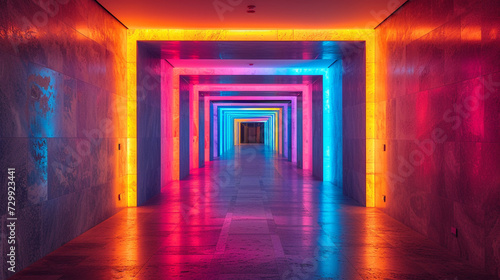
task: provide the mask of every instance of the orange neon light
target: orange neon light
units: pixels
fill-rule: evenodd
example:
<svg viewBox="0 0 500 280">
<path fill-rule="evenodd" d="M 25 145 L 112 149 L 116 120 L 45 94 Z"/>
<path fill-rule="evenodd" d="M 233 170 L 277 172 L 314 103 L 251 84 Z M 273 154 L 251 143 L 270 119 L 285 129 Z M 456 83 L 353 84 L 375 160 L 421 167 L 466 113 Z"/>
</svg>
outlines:
<svg viewBox="0 0 500 280">
<path fill-rule="evenodd" d="M 366 186 L 366 207 L 374 207 L 374 179 L 375 113 L 375 100 L 374 96 L 375 80 L 375 33 L 374 29 L 324 30 L 195 30 L 173 29 L 128 29 L 127 34 L 127 146 L 127 174 L 128 206 L 137 206 L 137 139 L 136 92 L 137 88 L 136 65 L 137 41 L 364 41 L 366 50 L 366 130 L 367 134 L 366 145 L 366 173 L 367 177 Z M 173 117 L 173 130 L 172 140 L 174 153 L 172 168 L 178 170 L 179 155 L 178 151 L 179 147 L 179 108 L 173 104 L 177 102 L 171 102 Z M 174 87 L 172 97 L 174 101 L 179 99 L 179 89 Z M 179 76 L 174 74 L 174 79 Z M 173 174 L 179 174 L 175 170 Z"/>
</svg>

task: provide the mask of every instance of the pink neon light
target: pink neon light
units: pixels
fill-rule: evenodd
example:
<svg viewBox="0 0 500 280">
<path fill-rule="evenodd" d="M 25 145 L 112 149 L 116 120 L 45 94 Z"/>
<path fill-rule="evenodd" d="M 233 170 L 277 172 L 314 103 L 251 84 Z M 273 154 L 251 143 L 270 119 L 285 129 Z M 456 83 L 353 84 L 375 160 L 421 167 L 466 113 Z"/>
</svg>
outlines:
<svg viewBox="0 0 500 280">
<path fill-rule="evenodd" d="M 293 139 L 297 138 L 296 112 L 297 108 L 297 96 L 204 96 L 205 101 L 204 105 L 205 107 L 205 132 L 210 132 L 210 123 L 209 106 L 211 101 L 239 101 L 246 100 L 244 101 L 253 100 L 277 100 L 290 101 L 292 105 L 292 162 L 297 163 L 297 149 L 296 143 Z M 209 162 L 210 155 L 209 150 L 211 147 L 210 138 L 210 134 L 205 133 L 205 160 Z"/>
<path fill-rule="evenodd" d="M 212 130 L 214 134 L 214 139 L 213 148 L 214 154 L 217 154 L 217 148 L 219 143 L 219 139 L 216 137 L 218 129 L 218 114 L 217 116 L 218 109 L 216 109 L 220 106 L 224 106 L 224 104 L 229 104 L 225 102 L 223 103 L 219 103 L 212 105 L 214 108 L 213 113 L 214 111 L 214 117 L 213 128 Z M 281 123 L 280 123 L 282 118 L 284 117 L 280 116 L 283 114 L 283 109 L 280 108 L 279 111 L 277 123 L 279 124 L 279 127 L 277 131 L 279 145 L 282 145 L 281 140 L 282 142 L 282 135 L 280 135 L 280 132 L 282 132 Z M 281 107 L 275 103 L 271 103 L 275 105 L 261 106 L 262 105 L 256 106 L 255 105 L 255 103 L 228 103 L 231 104 L 237 105 L 248 104 L 253 105 L 254 107 L 258 107 L 262 110 L 266 107 L 272 108 Z M 284 104 L 279 103 L 277 104 L 285 105 L 287 104 Z M 281 153 L 280 149 L 278 152 Z M 209 134 L 206 135 L 209 136 Z"/>
<path fill-rule="evenodd" d="M 312 97 L 310 85 L 300 84 L 197 84 L 192 87 L 190 93 L 193 98 L 190 98 L 190 108 L 194 109 L 198 112 L 198 104 L 199 100 L 196 101 L 197 105 L 194 105 L 195 101 L 195 96 L 199 97 L 199 91 L 284 91 L 289 92 L 293 91 L 297 92 L 299 91 L 303 93 L 303 140 L 303 169 L 312 169 Z M 222 96 L 205 97 L 205 161 L 209 161 L 210 138 L 209 135 L 209 105 L 211 100 L 291 100 L 290 97 L 268 96 L 236 96 L 232 97 Z M 199 139 L 195 137 L 194 130 L 199 127 L 199 115 L 193 114 L 190 121 L 191 125 L 190 134 L 191 146 L 192 150 L 190 160 L 192 163 L 191 167 L 198 166 L 199 150 Z M 292 144 L 292 162 L 297 162 L 296 147 Z M 292 137 L 296 139 L 297 133 L 296 122 L 292 122 Z M 291 108 L 296 110 L 296 96 Z M 295 119 L 296 114 L 292 114 L 292 118 Z"/>
<path fill-rule="evenodd" d="M 193 85 L 190 85 L 190 127 L 190 139 L 192 144 L 190 156 L 190 169 L 195 169 L 199 167 L 199 96 L 198 92 L 193 89 Z"/>
<path fill-rule="evenodd" d="M 288 74 L 288 70 L 284 69 L 266 68 L 249 70 L 244 68 L 223 69 L 189 68 L 174 68 L 173 73 L 174 77 L 173 82 L 174 93 L 178 91 L 179 75 L 259 75 L 257 74 L 265 75 Z M 300 91 L 304 92 L 308 90 L 309 85 L 301 84 L 292 84 L 288 85 L 282 84 L 271 84 L 257 85 L 253 84 L 247 85 L 225 85 L 218 84 L 212 85 L 206 84 L 197 86 L 195 82 L 194 87 L 204 90 L 210 90 L 221 91 L 225 90 L 232 91 L 259 91 L 266 90 L 276 91 Z M 307 118 L 303 118 L 303 169 L 312 169 L 312 106 L 304 106 L 303 110 L 303 114 L 311 117 Z M 199 141 L 192 141 L 192 151 L 199 154 Z M 205 160 L 208 160 L 208 151 L 210 143 L 205 140 Z M 296 150 L 296 146 L 292 148 L 292 162 L 297 162 Z M 193 115 L 193 120 L 189 122 L 196 128 L 200 120 Z M 297 126 L 292 124 L 292 134 L 295 139 L 296 137 Z M 195 162 L 195 156 L 192 152 L 190 161 Z M 278 88 L 288 86 L 290 87 L 283 90 Z M 174 145 L 174 151 L 176 145 L 179 146 L 177 141 Z M 308 101 L 312 104 L 312 100 Z M 312 95 L 308 94 L 309 98 Z M 241 89 L 237 87 L 242 87 Z"/>
<path fill-rule="evenodd" d="M 303 91 L 302 97 L 303 105 L 303 139 L 303 170 L 312 170 L 312 110 L 312 90 L 311 85 L 307 85 Z"/>
</svg>

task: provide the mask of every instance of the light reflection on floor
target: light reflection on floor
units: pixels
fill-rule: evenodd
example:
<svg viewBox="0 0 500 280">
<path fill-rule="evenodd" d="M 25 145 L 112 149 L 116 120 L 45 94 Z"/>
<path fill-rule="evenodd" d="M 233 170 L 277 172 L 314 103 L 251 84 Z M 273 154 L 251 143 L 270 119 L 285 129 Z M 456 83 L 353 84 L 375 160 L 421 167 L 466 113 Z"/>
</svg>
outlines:
<svg viewBox="0 0 500 280">
<path fill-rule="evenodd" d="M 260 145 L 241 145 L 236 151 L 193 172 L 189 179 L 174 183 L 165 188 L 161 195 L 149 201 L 146 206 L 126 209 L 85 233 L 16 275 L 11 279 L 461 279 L 496 279 L 481 274 L 427 239 L 374 208 L 361 207 L 343 195 L 340 189 L 329 184 L 316 181 L 284 159 L 277 157 Z"/>
</svg>

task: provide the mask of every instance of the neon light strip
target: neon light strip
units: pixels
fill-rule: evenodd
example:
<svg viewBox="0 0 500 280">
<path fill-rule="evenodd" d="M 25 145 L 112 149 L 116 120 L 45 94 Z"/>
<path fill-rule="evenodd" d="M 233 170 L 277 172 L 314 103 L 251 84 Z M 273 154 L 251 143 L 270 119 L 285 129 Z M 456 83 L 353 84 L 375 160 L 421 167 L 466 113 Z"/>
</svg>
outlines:
<svg viewBox="0 0 500 280">
<path fill-rule="evenodd" d="M 219 84 L 202 84 L 193 86 L 194 91 L 270 91 L 302 91 L 303 95 L 303 106 L 302 110 L 303 116 L 302 121 L 303 125 L 302 130 L 302 169 L 311 170 L 312 166 L 312 97 L 311 86 L 307 84 Z M 327 70 L 323 69 L 285 69 L 281 68 L 277 69 L 271 69 L 267 68 L 259 69 L 245 69 L 242 72 L 240 68 L 233 69 L 222 69 L 218 68 L 213 70 L 210 74 L 218 73 L 218 75 L 229 74 L 236 74 L 233 72 L 238 72 L 238 74 L 258 74 L 254 71 L 257 71 L 259 75 L 264 73 L 270 75 L 274 72 L 275 74 L 300 75 L 326 75 Z M 173 70 L 178 75 L 186 75 L 186 72 L 197 71 L 201 72 L 205 69 L 190 69 L 182 68 Z M 192 150 L 199 150 L 199 144 L 197 139 L 192 138 Z M 199 120 L 197 119 L 192 121 L 197 128 Z M 174 88 L 178 82 L 178 78 L 174 78 Z M 206 160 L 209 160 L 209 155 L 205 154 Z"/>
<path fill-rule="evenodd" d="M 199 91 L 266 91 L 305 92 L 306 98 L 312 98 L 308 92 L 310 92 L 310 86 L 303 84 L 197 84 L 190 87 L 190 109 L 191 107 L 190 120 L 190 137 L 191 149 L 190 162 L 192 162 L 191 166 L 199 167 L 199 141 L 198 132 L 200 127 L 198 114 L 199 110 L 198 106 L 199 100 Z M 304 118 L 305 120 L 304 126 L 305 130 L 303 134 L 303 142 L 309 144 L 303 145 L 303 158 L 307 161 L 303 168 L 308 169 L 312 168 L 312 119 Z M 205 162 L 210 160 L 209 149 L 210 145 L 209 134 L 205 134 Z M 310 116 L 312 113 L 312 107 L 305 107 L 304 112 Z M 209 112 L 205 111 L 205 121 Z M 282 154 L 282 145 L 280 145 L 280 151 Z M 206 126 L 204 131 L 208 131 Z"/>
<path fill-rule="evenodd" d="M 309 85 L 301 84 L 200 84 L 192 86 L 195 92 L 206 91 L 266 91 L 289 92 L 303 92 L 304 98 L 306 103 L 312 104 L 312 97 Z M 303 144 L 303 155 L 302 155 L 304 163 L 302 169 L 312 169 L 312 107 L 310 106 L 303 106 L 303 114 L 310 117 L 303 117 Z M 208 147 L 210 147 L 210 139 L 209 135 L 205 134 L 205 161 L 210 161 L 210 152 Z M 209 113 L 208 103 L 205 99 L 205 132 L 210 130 L 207 128 Z M 296 150 L 296 146 L 292 146 L 292 162 L 297 163 Z M 325 70 L 312 70 L 308 73 L 322 75 Z M 296 125 L 292 127 L 292 138 L 296 140 Z M 191 139 L 194 144 L 192 148 L 198 150 L 200 146 L 192 139 Z M 250 100 L 263 99 L 256 97 L 241 97 Z M 295 110 L 294 110 L 292 123 L 294 123 L 296 116 Z M 200 121 L 198 120 L 194 120 L 194 124 Z M 222 69 L 218 69 L 218 73 L 220 73 Z M 292 106 L 292 110 L 297 107 L 296 106 Z M 289 72 L 295 73 L 298 71 L 290 71 Z M 273 100 L 280 100 L 275 97 Z M 283 69 L 278 69 L 282 72 L 283 72 Z"/>
</svg>

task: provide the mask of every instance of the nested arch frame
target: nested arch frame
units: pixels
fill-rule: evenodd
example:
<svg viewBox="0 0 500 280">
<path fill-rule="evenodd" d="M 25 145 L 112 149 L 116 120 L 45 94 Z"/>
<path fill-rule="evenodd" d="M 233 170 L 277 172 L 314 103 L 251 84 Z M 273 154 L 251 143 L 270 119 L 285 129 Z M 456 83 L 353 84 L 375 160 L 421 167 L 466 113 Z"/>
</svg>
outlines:
<svg viewBox="0 0 500 280">
<path fill-rule="evenodd" d="M 259 109 L 253 108 L 238 109 L 230 108 L 222 108 L 218 108 L 220 131 L 214 121 L 214 130 L 219 131 L 221 136 L 219 140 L 219 149 L 221 155 L 233 147 L 231 144 L 234 139 L 234 119 L 238 118 L 242 118 L 246 116 L 259 117 L 267 117 L 271 118 L 271 122 L 270 122 L 272 134 L 272 142 L 268 143 L 274 151 L 280 153 L 280 145 L 279 132 L 281 128 L 281 122 L 283 115 L 283 108 L 263 108 Z"/>
<path fill-rule="evenodd" d="M 257 100 L 264 101 L 279 101 L 290 102 L 291 106 L 292 121 L 291 122 L 291 138 L 297 140 L 297 122 L 296 118 L 297 114 L 297 96 L 204 96 L 205 101 L 204 104 L 205 108 L 204 112 L 205 116 L 205 131 L 210 131 L 210 107 L 213 102 L 221 101 L 220 102 Z M 297 161 L 297 141 L 292 141 L 291 152 L 291 161 L 296 164 Z M 217 145 L 211 141 L 209 134 L 205 141 L 205 144 L 211 144 L 214 150 Z M 312 136 L 312 131 L 310 131 L 310 137 L 308 133 L 304 133 L 302 140 L 304 142 Z M 210 159 L 210 155 L 207 149 L 205 151 L 206 155 L 206 159 Z"/>
<path fill-rule="evenodd" d="M 289 143 L 288 134 L 288 119 L 287 108 L 292 104 L 288 103 L 238 103 L 216 102 L 211 102 L 211 107 L 214 108 L 212 112 L 217 112 L 217 116 L 221 112 L 231 112 L 243 114 L 250 112 L 253 114 L 258 113 L 274 112 L 278 110 L 279 114 L 277 120 L 276 131 L 275 131 L 278 150 L 279 153 L 288 158 L 288 148 Z M 213 129 L 211 131 L 213 136 L 217 136 L 218 127 L 218 123 L 212 120 L 212 125 Z M 216 147 L 220 144 L 213 143 L 212 153 L 216 151 Z M 234 133 L 234 144 L 238 143 L 235 128 Z M 205 137 L 210 137 L 210 133 L 205 132 Z M 223 116 L 220 117 L 221 121 L 226 121 Z M 215 142 L 213 138 L 209 140 Z M 218 139 L 225 141 L 228 139 Z M 210 145 L 206 145 L 206 147 L 210 147 Z M 246 116 L 242 116 L 243 119 Z M 233 122 L 232 126 L 235 126 Z"/>
<path fill-rule="evenodd" d="M 289 115 L 288 110 L 292 111 L 291 102 L 275 101 L 274 102 L 260 103 L 251 103 L 241 102 L 237 103 L 233 102 L 212 102 L 212 107 L 217 106 L 232 106 L 240 108 L 252 108 L 250 107 L 266 108 L 277 107 L 282 108 L 283 113 L 282 120 L 283 124 L 282 137 L 283 146 L 284 148 L 282 152 L 284 157 L 288 158 L 292 161 L 291 156 L 289 157 L 288 148 L 295 147 L 295 143 L 296 139 L 289 137 L 288 133 L 291 132 L 292 122 L 295 122 L 295 116 L 290 116 L 290 123 L 288 120 Z M 204 158 L 205 162 L 210 160 L 210 154 L 207 155 L 209 156 Z M 210 138 L 210 134 L 205 132 L 205 138 Z M 205 148 L 210 147 L 209 143 L 208 145 L 205 145 Z M 235 143 L 239 143 L 237 140 Z M 291 114 L 296 113 L 295 111 Z M 207 152 L 205 150 L 205 155 Z M 258 99 L 255 100 L 259 101 Z"/>
<path fill-rule="evenodd" d="M 303 97 L 303 113 L 305 120 L 304 130 L 302 139 L 305 151 L 307 152 L 303 158 L 305 162 L 304 168 L 309 170 L 312 166 L 311 159 L 308 158 L 312 150 L 312 118 L 310 117 L 312 113 L 311 86 L 306 84 L 198 84 L 193 86 L 193 103 L 197 102 L 195 98 L 199 97 L 199 92 L 207 92 L 214 91 L 223 92 L 227 91 L 252 92 L 266 91 L 281 92 L 299 92 Z M 283 96 L 226 96 L 222 97 L 212 96 L 204 96 L 204 109 L 205 131 L 209 131 L 209 105 L 212 101 L 228 99 L 233 101 L 258 100 L 290 100 L 292 105 L 292 123 L 296 125 L 295 119 L 297 107 L 297 100 L 296 96 L 287 97 Z M 297 157 L 293 151 L 297 148 L 295 144 L 292 148 L 292 162 L 297 162 Z M 292 139 L 297 137 L 296 126 L 292 126 Z M 199 118 L 195 117 L 192 121 L 192 127 L 198 126 Z M 205 154 L 206 161 L 210 160 L 209 152 L 206 149 Z M 192 141 L 193 145 L 193 150 L 197 149 L 197 141 Z M 204 142 L 210 144 L 210 138 L 206 136 Z M 195 103 L 191 108 L 198 110 Z"/>
<path fill-rule="evenodd" d="M 208 131 L 210 128 L 210 107 L 213 102 L 232 101 L 279 101 L 286 101 L 290 102 L 292 114 L 291 131 L 291 135 L 292 139 L 297 139 L 297 96 L 204 96 L 205 101 L 204 104 L 205 108 L 204 112 L 205 116 L 205 131 Z M 297 146 L 296 141 L 292 141 L 292 162 L 297 163 Z M 305 143 L 306 141 L 311 142 L 312 135 L 312 131 L 309 129 L 306 130 L 308 131 L 303 133 L 302 141 Z M 211 140 L 207 134 L 205 141 L 205 143 L 211 143 Z M 310 127 L 311 118 L 308 118 L 306 125 Z M 210 158 L 210 156 L 206 150 L 206 158 L 207 162 Z M 304 153 L 311 152 L 312 148 L 308 147 Z M 286 91 L 287 87 L 282 88 L 282 90 Z M 242 88 L 238 86 L 237 88 L 241 90 Z M 310 115 L 310 109 L 308 114 L 304 115 Z M 308 169 L 309 167 L 305 168 Z M 307 159 L 307 153 L 306 156 Z"/>
<path fill-rule="evenodd" d="M 128 203 L 129 207 L 137 206 L 137 74 L 137 42 L 142 41 L 362 41 L 365 45 L 366 92 L 365 90 L 366 117 L 366 207 L 374 207 L 374 196 L 375 170 L 374 166 L 375 154 L 375 98 L 374 94 L 375 86 L 375 31 L 371 29 L 359 29 L 289 30 L 196 30 L 174 29 L 128 29 L 127 34 L 127 183 Z M 333 121 L 327 117 L 322 124 L 325 131 L 330 130 Z M 172 98 L 179 100 L 179 88 L 173 85 Z M 326 102 L 331 101 L 329 90 L 325 89 L 324 97 Z M 175 130 L 179 128 L 179 119 L 174 118 L 172 123 Z M 326 105 L 322 110 L 328 116 L 333 112 Z M 175 115 L 179 116 L 179 109 L 174 106 L 171 111 Z M 179 155 L 174 153 L 173 161 L 178 160 Z M 174 83 L 178 76 L 174 67 Z M 298 68 L 297 72 L 303 70 Z"/>
<path fill-rule="evenodd" d="M 189 101 L 191 110 L 190 115 L 190 120 L 191 125 L 190 134 L 195 134 L 199 119 L 198 111 L 199 95 L 194 94 L 197 88 L 203 87 L 221 91 L 300 91 L 302 95 L 302 139 L 301 168 L 314 171 L 313 164 L 313 114 L 312 110 L 313 100 L 313 95 L 312 84 L 307 84 L 219 84 L 189 85 Z M 334 84 L 330 84 L 329 75 L 333 71 L 323 68 L 216 68 L 211 69 L 207 68 L 175 68 L 174 71 L 173 83 L 175 98 L 172 103 L 173 105 L 178 99 L 175 89 L 180 88 L 180 77 L 189 78 L 193 76 L 218 76 L 247 75 L 272 76 L 276 75 L 301 76 L 307 76 L 313 78 L 320 78 L 324 82 L 320 85 L 326 90 L 321 91 L 321 99 L 327 104 L 335 103 L 336 106 L 341 107 L 341 98 L 334 99 L 330 93 L 330 89 Z M 330 154 L 333 149 L 333 141 L 329 141 L 333 137 L 325 137 L 325 135 L 331 136 L 333 131 L 332 126 L 333 113 L 332 106 L 324 106 L 322 112 L 323 116 L 322 129 L 328 131 L 321 137 L 322 145 L 325 151 L 321 156 L 322 165 L 320 173 L 331 175 L 332 160 L 335 157 Z M 179 161 L 177 156 L 172 159 L 174 163 L 173 170 L 175 175 L 179 174 L 178 172 Z M 196 145 L 191 145 L 191 149 L 196 155 L 199 138 L 191 138 L 190 140 Z M 177 147 L 179 142 L 174 139 L 173 146 Z M 322 178 L 328 182 L 331 178 L 326 176 Z M 337 114 L 337 121 L 343 119 Z M 336 127 L 341 127 L 338 122 Z M 276 95 L 270 98 L 276 99 Z M 194 154 L 191 159 L 197 157 Z M 341 152 L 336 154 L 341 156 Z"/>
</svg>

